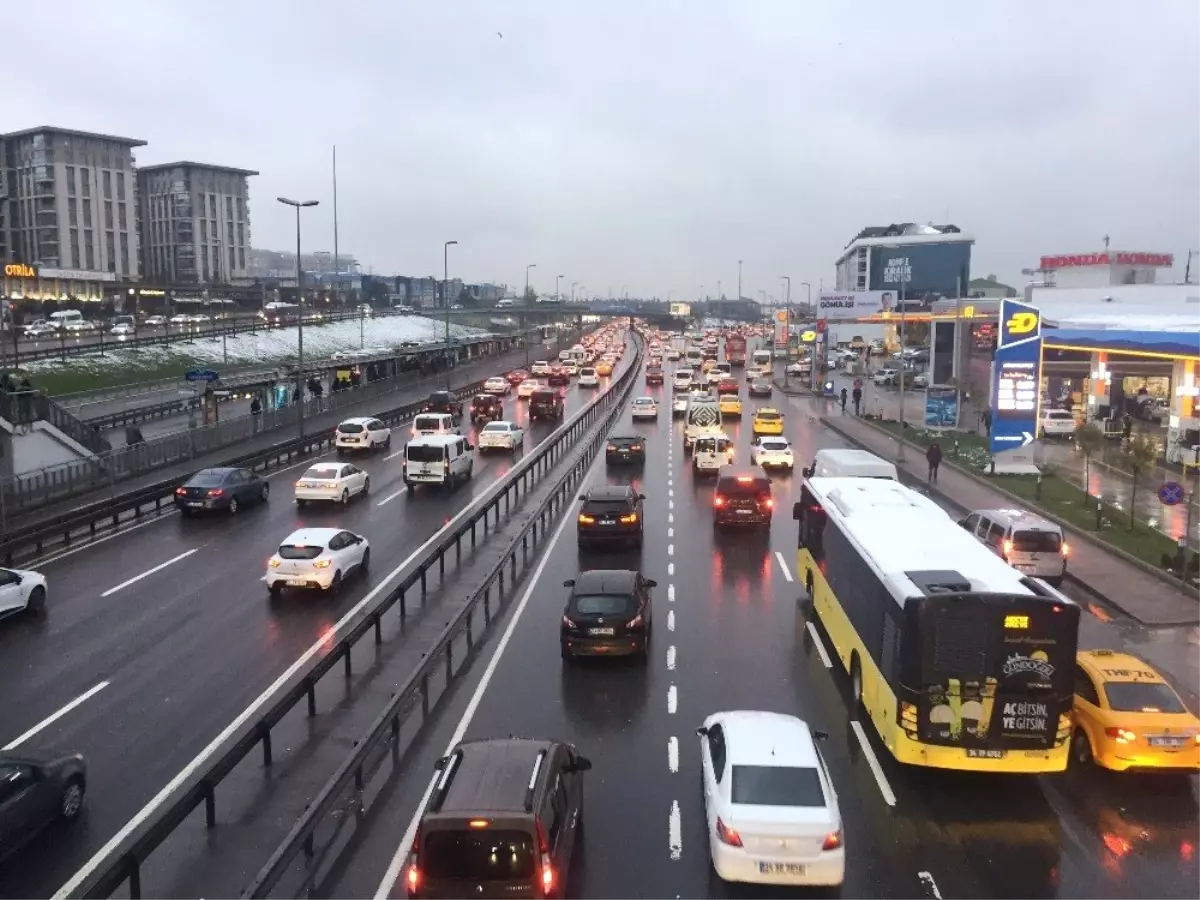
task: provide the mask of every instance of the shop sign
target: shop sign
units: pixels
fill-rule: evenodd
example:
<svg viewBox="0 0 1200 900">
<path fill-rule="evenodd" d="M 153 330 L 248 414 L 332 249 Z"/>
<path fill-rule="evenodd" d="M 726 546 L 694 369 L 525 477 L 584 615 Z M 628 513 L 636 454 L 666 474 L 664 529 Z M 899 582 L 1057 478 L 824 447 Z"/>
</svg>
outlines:
<svg viewBox="0 0 1200 900">
<path fill-rule="evenodd" d="M 1041 256 L 1040 268 L 1044 270 L 1053 270 L 1067 268 L 1112 265 L 1150 267 L 1173 267 L 1173 254 L 1165 253 L 1135 252 L 1118 251 L 1083 254 Z"/>
<path fill-rule="evenodd" d="M 22 263 L 9 263 L 4 266 L 4 273 L 6 277 L 29 278 L 38 278 L 38 272 L 36 268 Z"/>
</svg>

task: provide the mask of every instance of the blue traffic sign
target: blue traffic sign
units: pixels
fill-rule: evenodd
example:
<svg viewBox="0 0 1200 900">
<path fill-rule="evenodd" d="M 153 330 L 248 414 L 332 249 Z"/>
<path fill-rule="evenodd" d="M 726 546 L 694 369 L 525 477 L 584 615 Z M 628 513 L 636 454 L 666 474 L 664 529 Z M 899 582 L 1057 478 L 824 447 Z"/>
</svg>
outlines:
<svg viewBox="0 0 1200 900">
<path fill-rule="evenodd" d="M 1175 482 L 1168 482 L 1159 487 L 1157 494 L 1160 500 L 1164 505 L 1173 506 L 1183 502 L 1185 497 L 1185 492 L 1183 486 Z"/>
<path fill-rule="evenodd" d="M 216 371 L 209 369 L 193 369 L 185 372 L 185 379 L 189 382 L 213 382 L 219 379 L 219 375 Z"/>
</svg>

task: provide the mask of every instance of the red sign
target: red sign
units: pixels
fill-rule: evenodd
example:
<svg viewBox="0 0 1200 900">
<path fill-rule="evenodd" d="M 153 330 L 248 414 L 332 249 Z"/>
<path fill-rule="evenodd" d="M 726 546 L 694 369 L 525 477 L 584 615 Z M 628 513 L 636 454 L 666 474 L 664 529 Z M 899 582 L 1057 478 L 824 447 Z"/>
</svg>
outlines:
<svg viewBox="0 0 1200 900">
<path fill-rule="evenodd" d="M 1041 257 L 1040 268 L 1044 270 L 1117 264 L 1123 266 L 1160 267 L 1173 267 L 1173 254 L 1119 251 L 1113 253 L 1105 252 L 1085 254 L 1046 256 Z"/>
</svg>

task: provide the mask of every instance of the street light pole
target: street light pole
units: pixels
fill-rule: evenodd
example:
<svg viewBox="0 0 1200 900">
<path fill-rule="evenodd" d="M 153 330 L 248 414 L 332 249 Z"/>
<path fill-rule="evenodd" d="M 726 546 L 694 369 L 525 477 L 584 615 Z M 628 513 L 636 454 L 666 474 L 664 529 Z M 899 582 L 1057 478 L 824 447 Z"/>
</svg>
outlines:
<svg viewBox="0 0 1200 900">
<path fill-rule="evenodd" d="M 556 275 L 555 303 L 561 301 L 560 287 L 561 278 L 566 277 L 562 274 Z"/>
<path fill-rule="evenodd" d="M 575 294 L 576 286 L 578 282 L 573 281 L 571 285 L 571 303 L 574 304 L 575 300 Z"/>
<path fill-rule="evenodd" d="M 451 382 L 451 372 L 449 351 L 451 342 L 450 335 L 450 305 L 448 293 L 448 246 L 458 245 L 458 240 L 444 241 L 444 268 L 443 295 L 445 327 L 446 371 L 446 382 L 447 390 L 450 390 Z"/>
<path fill-rule="evenodd" d="M 302 439 L 305 435 L 304 362 L 304 350 L 303 339 L 304 331 L 303 276 L 301 258 L 301 235 L 300 212 L 301 208 L 316 207 L 320 201 L 296 201 L 283 197 L 277 197 L 277 201 L 295 209 L 296 217 L 296 269 L 299 312 L 298 321 L 298 356 L 297 379 L 298 417 L 299 435 Z"/>
<path fill-rule="evenodd" d="M 525 291 L 522 300 L 522 304 L 527 304 L 530 286 L 530 270 L 538 265 L 536 264 L 527 264 L 526 268 Z"/>
<path fill-rule="evenodd" d="M 790 329 L 791 325 L 790 316 L 790 294 L 791 280 L 790 276 L 784 275 L 779 276 L 786 283 L 785 298 L 785 329 L 788 336 L 788 341 L 790 345 Z M 788 368 L 785 361 L 785 386 L 789 385 L 789 379 Z"/>
<path fill-rule="evenodd" d="M 737 301 L 740 302 L 742 298 L 742 273 L 743 261 L 739 259 L 738 262 L 738 292 Z"/>
</svg>

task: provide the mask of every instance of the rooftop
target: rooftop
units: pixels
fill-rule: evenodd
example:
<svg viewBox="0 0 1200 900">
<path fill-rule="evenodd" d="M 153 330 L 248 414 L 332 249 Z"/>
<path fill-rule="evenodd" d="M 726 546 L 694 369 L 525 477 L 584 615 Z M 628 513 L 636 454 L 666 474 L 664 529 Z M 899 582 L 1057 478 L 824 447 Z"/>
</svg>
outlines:
<svg viewBox="0 0 1200 900">
<path fill-rule="evenodd" d="M 41 134 L 56 134 L 75 137 L 116 142 L 125 144 L 130 147 L 137 147 L 146 146 L 147 142 L 142 140 L 101 133 L 97 133 L 46 125 L 0 134 L 2 138 L 10 139 Z"/>
<path fill-rule="evenodd" d="M 162 171 L 179 168 L 198 169 L 229 174 L 247 176 L 256 176 L 261 174 L 257 171 L 185 160 L 153 165 L 143 165 L 138 167 L 140 172 L 149 172 Z"/>
</svg>

